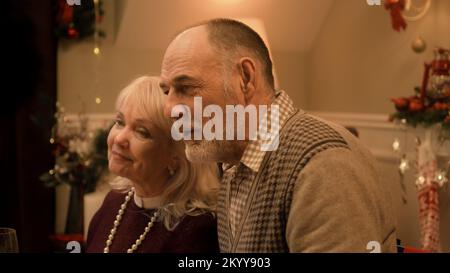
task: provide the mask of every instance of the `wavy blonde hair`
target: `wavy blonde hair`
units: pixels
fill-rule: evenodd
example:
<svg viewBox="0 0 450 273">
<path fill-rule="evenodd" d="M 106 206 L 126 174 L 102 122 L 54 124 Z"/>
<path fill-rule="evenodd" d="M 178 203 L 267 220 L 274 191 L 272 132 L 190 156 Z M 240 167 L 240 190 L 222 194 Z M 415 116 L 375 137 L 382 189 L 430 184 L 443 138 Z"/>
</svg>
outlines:
<svg viewBox="0 0 450 273">
<path fill-rule="evenodd" d="M 116 110 L 126 103 L 130 103 L 134 105 L 139 112 L 147 118 L 159 129 L 161 133 L 165 134 L 169 143 L 170 150 L 169 152 L 178 158 L 178 167 L 168 181 L 165 189 L 162 195 L 162 204 L 160 216 L 163 223 L 168 230 L 173 230 L 185 214 L 195 216 L 209 212 L 214 215 L 217 201 L 218 177 L 217 164 L 193 163 L 188 161 L 185 154 L 185 147 L 183 141 L 174 141 L 171 135 L 172 120 L 164 116 L 164 112 L 165 96 L 159 86 L 159 77 L 152 77 L 144 76 L 136 79 L 121 91 L 116 102 Z M 125 192 L 131 190 L 132 183 L 129 179 L 118 176 L 110 182 L 113 189 L 118 191 Z"/>
</svg>

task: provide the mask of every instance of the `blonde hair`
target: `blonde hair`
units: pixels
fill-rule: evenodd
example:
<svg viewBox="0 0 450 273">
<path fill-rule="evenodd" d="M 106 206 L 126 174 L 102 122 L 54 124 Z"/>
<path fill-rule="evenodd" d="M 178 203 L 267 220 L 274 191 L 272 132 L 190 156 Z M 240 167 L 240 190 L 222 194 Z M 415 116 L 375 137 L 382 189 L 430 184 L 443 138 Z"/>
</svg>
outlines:
<svg viewBox="0 0 450 273">
<path fill-rule="evenodd" d="M 159 129 L 161 133 L 166 135 L 169 143 L 170 152 L 178 157 L 178 168 L 167 182 L 167 185 L 162 195 L 162 204 L 160 216 L 165 227 L 169 230 L 173 230 L 180 221 L 184 215 L 196 216 L 205 213 L 210 212 L 214 214 L 217 200 L 218 178 L 217 164 L 193 163 L 188 161 L 185 154 L 185 147 L 183 141 L 174 141 L 171 135 L 172 120 L 164 116 L 163 110 L 165 101 L 165 96 L 159 86 L 159 77 L 152 77 L 144 76 L 136 79 L 121 91 L 116 102 L 116 110 L 126 103 L 132 103 L 136 110 L 149 119 Z M 110 183 L 113 189 L 123 192 L 131 190 L 132 182 L 126 178 L 118 176 Z"/>
</svg>

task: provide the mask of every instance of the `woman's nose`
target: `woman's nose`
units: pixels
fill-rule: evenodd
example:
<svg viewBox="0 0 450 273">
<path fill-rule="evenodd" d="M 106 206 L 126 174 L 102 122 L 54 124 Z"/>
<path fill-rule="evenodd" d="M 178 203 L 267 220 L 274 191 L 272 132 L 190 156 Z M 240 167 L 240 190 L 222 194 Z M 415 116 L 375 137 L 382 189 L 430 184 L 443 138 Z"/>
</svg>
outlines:
<svg viewBox="0 0 450 273">
<path fill-rule="evenodd" d="M 118 145 L 119 145 L 124 148 L 128 148 L 129 146 L 129 130 L 125 128 L 123 128 L 123 129 L 119 131 L 114 140 L 114 142 Z"/>
</svg>

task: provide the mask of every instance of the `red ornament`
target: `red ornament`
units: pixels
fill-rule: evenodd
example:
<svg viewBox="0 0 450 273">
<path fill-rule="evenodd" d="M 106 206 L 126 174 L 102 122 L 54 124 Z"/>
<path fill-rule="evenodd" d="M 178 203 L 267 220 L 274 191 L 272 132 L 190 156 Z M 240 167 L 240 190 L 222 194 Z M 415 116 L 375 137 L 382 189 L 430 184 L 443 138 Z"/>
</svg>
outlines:
<svg viewBox="0 0 450 273">
<path fill-rule="evenodd" d="M 67 31 L 67 34 L 70 39 L 75 39 L 79 37 L 79 33 L 78 30 L 73 27 L 69 27 Z"/>
<path fill-rule="evenodd" d="M 425 107 L 424 104 L 420 98 L 414 98 L 410 100 L 409 105 L 409 111 L 412 112 L 418 112 L 422 111 Z"/>
<path fill-rule="evenodd" d="M 406 22 L 404 18 L 403 17 L 402 12 L 405 8 L 405 0 L 386 0 L 384 5 L 387 10 L 390 10 L 391 19 L 392 21 L 392 25 L 393 29 L 397 31 L 401 31 L 401 29 L 406 29 Z"/>
<path fill-rule="evenodd" d="M 391 100 L 394 104 L 396 109 L 399 111 L 404 111 L 408 110 L 409 104 L 409 100 L 406 98 L 392 98 Z"/>
<path fill-rule="evenodd" d="M 433 109 L 436 110 L 447 110 L 449 109 L 449 105 L 446 103 L 440 102 L 436 102 L 435 104 L 434 102 Z"/>
</svg>

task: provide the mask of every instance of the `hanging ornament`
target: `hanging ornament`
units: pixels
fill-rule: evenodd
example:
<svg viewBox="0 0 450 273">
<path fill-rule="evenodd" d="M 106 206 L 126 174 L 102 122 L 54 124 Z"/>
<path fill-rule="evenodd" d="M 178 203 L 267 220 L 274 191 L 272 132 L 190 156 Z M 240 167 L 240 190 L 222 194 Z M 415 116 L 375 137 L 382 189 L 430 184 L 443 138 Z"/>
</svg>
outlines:
<svg viewBox="0 0 450 273">
<path fill-rule="evenodd" d="M 429 10 L 431 6 L 431 0 L 405 0 L 405 7 L 403 12 L 402 13 L 404 19 L 408 21 L 417 21 L 424 17 Z"/>
<path fill-rule="evenodd" d="M 407 26 L 404 18 L 402 14 L 402 12 L 405 8 L 405 0 L 385 0 L 385 8 L 390 11 L 391 18 L 392 22 L 392 25 L 393 29 L 399 32 L 403 29 L 404 30 L 405 30 Z"/>
<path fill-rule="evenodd" d="M 67 30 L 67 35 L 69 39 L 76 39 L 79 37 L 79 33 L 78 30 L 73 27 L 69 27 Z"/>
<path fill-rule="evenodd" d="M 425 40 L 421 37 L 419 36 L 414 40 L 412 44 L 412 48 L 414 52 L 419 54 L 424 52 L 425 51 L 427 46 Z"/>
</svg>

